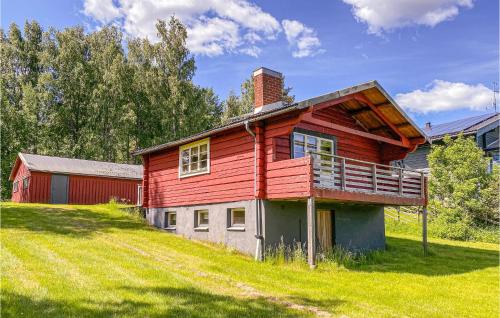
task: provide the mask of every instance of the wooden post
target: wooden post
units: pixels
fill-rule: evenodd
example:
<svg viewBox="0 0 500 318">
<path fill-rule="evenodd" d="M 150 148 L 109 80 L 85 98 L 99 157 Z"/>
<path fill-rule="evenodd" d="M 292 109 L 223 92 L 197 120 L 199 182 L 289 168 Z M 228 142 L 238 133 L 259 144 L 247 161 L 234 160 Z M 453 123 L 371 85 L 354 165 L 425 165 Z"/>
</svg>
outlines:
<svg viewBox="0 0 500 318">
<path fill-rule="evenodd" d="M 373 164 L 372 167 L 372 178 L 373 188 L 373 192 L 376 193 L 377 191 L 377 171 L 376 164 Z"/>
<path fill-rule="evenodd" d="M 307 235 L 308 257 L 308 263 L 311 269 L 317 268 L 316 267 L 316 218 L 315 197 L 309 197 L 307 204 Z"/>
<path fill-rule="evenodd" d="M 397 209 L 397 219 L 399 223 L 400 221 L 400 206 L 398 206 Z"/>
<path fill-rule="evenodd" d="M 424 256 L 427 256 L 428 252 L 427 233 L 427 206 L 424 206 L 423 209 L 423 222 L 422 227 L 423 225 L 422 231 L 423 229 L 422 233 Z"/>
<path fill-rule="evenodd" d="M 399 168 L 399 195 L 402 196 L 403 194 L 403 175 L 402 170 L 403 169 Z"/>
<path fill-rule="evenodd" d="M 342 158 L 341 161 L 341 187 L 344 192 L 346 189 L 346 169 L 345 158 Z"/>
<path fill-rule="evenodd" d="M 425 177 L 423 172 L 421 172 L 421 186 L 420 184 L 421 190 L 421 198 L 424 198 L 425 196 Z"/>
</svg>

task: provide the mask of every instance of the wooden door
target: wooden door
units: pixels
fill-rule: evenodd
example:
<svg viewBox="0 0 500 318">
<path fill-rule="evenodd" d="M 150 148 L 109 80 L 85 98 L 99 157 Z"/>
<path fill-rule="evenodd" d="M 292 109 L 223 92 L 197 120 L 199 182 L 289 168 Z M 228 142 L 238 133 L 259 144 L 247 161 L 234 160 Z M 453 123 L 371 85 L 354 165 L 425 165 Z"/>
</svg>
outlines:
<svg viewBox="0 0 500 318">
<path fill-rule="evenodd" d="M 333 240 L 332 213 L 328 210 L 317 210 L 316 221 L 317 240 L 319 249 L 321 252 L 325 252 L 331 250 L 333 245 Z"/>
</svg>

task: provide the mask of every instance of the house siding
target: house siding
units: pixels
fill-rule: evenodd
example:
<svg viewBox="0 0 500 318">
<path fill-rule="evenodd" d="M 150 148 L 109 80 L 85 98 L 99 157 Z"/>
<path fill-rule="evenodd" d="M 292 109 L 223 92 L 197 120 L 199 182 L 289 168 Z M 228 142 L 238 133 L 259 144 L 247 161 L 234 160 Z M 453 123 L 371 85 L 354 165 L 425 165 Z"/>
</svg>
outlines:
<svg viewBox="0 0 500 318">
<path fill-rule="evenodd" d="M 69 179 L 68 204 L 92 204 L 107 203 L 113 198 L 121 202 L 125 202 L 131 204 L 135 204 L 137 201 L 137 186 L 142 182 L 139 180 L 132 180 L 112 178 L 107 178 L 88 176 L 70 175 Z"/>
<path fill-rule="evenodd" d="M 135 204 L 137 200 L 137 187 L 141 182 L 141 180 L 124 179 L 101 177 L 74 175 L 69 175 L 68 196 L 68 204 L 92 204 L 107 203 L 113 197 L 131 204 Z M 50 203 L 51 197 L 51 185 L 52 173 L 34 171 L 30 171 L 20 159 L 14 164 L 18 165 L 17 170 L 11 184 L 17 180 L 19 184 L 18 192 L 12 193 L 11 201 L 15 202 L 36 203 Z M 23 190 L 22 179 L 27 176 L 29 180 L 28 188 Z"/>
<path fill-rule="evenodd" d="M 20 161 L 17 171 L 13 180 L 11 186 L 13 186 L 13 183 L 17 181 L 18 183 L 18 191 L 12 193 L 11 201 L 15 202 L 30 202 L 30 189 L 32 181 L 31 178 L 31 174 L 30 172 L 25 165 L 21 162 Z M 29 185 L 27 189 L 23 189 L 23 178 L 24 178 L 26 177 L 30 178 L 29 183 Z"/>
<path fill-rule="evenodd" d="M 421 169 L 428 168 L 428 161 L 427 156 L 429 155 L 431 147 L 429 144 L 424 144 L 426 145 L 419 146 L 414 152 L 407 155 L 403 162 L 405 167 L 413 169 Z"/>
<path fill-rule="evenodd" d="M 198 204 L 218 203 L 235 201 L 250 200 L 254 198 L 254 139 L 243 129 L 236 129 L 221 135 L 215 136 L 210 139 L 210 172 L 206 174 L 179 178 L 179 147 L 149 155 L 147 167 L 147 184 L 149 193 L 143 197 L 148 198 L 148 206 L 152 208 L 168 207 Z"/>
<path fill-rule="evenodd" d="M 329 135 L 336 137 L 337 155 L 347 157 L 354 159 L 369 161 L 378 163 L 382 163 L 380 146 L 377 141 L 361 136 L 340 131 L 331 128 L 310 123 L 305 120 L 301 120 L 298 124 L 291 120 L 281 119 L 275 119 L 270 124 L 266 126 L 266 137 L 267 157 L 268 161 L 273 161 L 286 160 L 291 158 L 290 134 L 294 127 Z M 326 110 L 317 113 L 313 113 L 313 117 L 321 119 L 328 122 L 334 122 L 346 127 L 362 131 L 362 127 L 357 124 L 355 120 L 344 111 L 338 108 L 334 109 Z"/>
</svg>

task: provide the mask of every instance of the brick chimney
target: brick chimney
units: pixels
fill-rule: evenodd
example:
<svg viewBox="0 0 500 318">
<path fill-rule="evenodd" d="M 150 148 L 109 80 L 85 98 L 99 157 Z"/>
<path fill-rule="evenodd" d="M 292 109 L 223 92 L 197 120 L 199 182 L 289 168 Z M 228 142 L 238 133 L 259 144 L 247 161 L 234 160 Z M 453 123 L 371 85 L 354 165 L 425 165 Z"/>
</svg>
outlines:
<svg viewBox="0 0 500 318">
<path fill-rule="evenodd" d="M 259 112 L 263 110 L 270 110 L 273 108 L 278 107 L 282 105 L 282 74 L 278 72 L 262 67 L 253 72 L 254 97 L 255 103 L 255 113 Z"/>
</svg>

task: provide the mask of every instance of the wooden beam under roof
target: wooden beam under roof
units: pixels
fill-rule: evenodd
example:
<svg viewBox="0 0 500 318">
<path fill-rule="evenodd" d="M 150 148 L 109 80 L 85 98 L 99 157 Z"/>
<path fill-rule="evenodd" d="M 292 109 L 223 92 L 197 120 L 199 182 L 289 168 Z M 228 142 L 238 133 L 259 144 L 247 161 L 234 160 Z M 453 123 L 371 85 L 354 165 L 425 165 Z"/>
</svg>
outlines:
<svg viewBox="0 0 500 318">
<path fill-rule="evenodd" d="M 386 123 L 396 134 L 400 137 L 404 147 L 410 147 L 410 142 L 408 139 L 384 114 L 367 98 L 363 94 L 357 93 L 356 95 L 355 93 L 355 98 L 362 103 L 363 103 L 370 107 L 376 115 L 381 121 Z"/>
<path fill-rule="evenodd" d="M 405 142 L 386 137 L 381 136 L 358 130 L 341 125 L 331 122 L 319 119 L 312 116 L 312 113 L 308 113 L 303 116 L 302 120 L 311 124 L 314 124 L 325 127 L 361 136 L 378 141 L 406 148 L 410 148 L 410 144 Z"/>
<path fill-rule="evenodd" d="M 362 114 L 371 112 L 373 110 L 369 107 L 363 107 L 363 108 L 352 111 L 348 111 L 349 115 L 354 116 Z M 382 108 L 387 108 L 391 106 L 390 104 L 386 103 L 383 103 L 374 105 L 374 106 L 379 109 Z"/>
<path fill-rule="evenodd" d="M 386 125 L 382 125 L 384 126 L 381 126 L 369 129 L 369 132 L 376 132 L 381 130 L 385 130 L 386 128 L 390 128 Z M 405 128 L 413 125 L 409 124 L 411 123 L 404 122 L 406 123 L 396 124 L 395 123 L 395 127 L 400 128 Z"/>
</svg>

